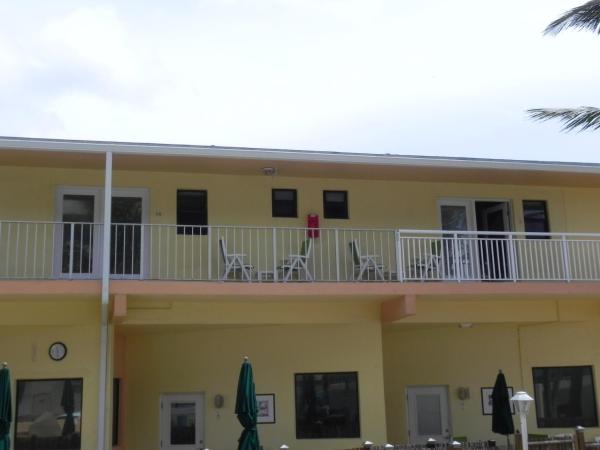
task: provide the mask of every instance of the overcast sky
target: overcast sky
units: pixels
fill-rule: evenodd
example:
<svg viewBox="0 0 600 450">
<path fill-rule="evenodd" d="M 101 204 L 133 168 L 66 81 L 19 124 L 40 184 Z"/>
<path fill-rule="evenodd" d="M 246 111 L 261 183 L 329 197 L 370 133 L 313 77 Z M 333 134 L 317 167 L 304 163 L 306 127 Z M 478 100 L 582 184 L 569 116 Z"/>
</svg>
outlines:
<svg viewBox="0 0 600 450">
<path fill-rule="evenodd" d="M 544 37 L 541 32 L 548 23 L 583 0 L 305 0 L 64 1 L 28 1 L 0 0 L 0 135 L 264 147 L 411 154 L 583 161 L 600 162 L 600 132 L 560 133 L 560 124 L 530 122 L 524 111 L 529 107 L 600 105 L 600 37 L 584 32 L 566 32 L 556 37 Z"/>
</svg>

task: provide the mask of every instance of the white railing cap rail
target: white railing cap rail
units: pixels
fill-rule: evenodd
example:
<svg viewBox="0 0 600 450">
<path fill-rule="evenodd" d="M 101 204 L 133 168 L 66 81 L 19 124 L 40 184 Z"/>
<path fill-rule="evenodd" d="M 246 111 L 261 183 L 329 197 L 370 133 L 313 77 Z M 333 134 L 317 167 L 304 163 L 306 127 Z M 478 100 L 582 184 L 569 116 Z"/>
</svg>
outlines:
<svg viewBox="0 0 600 450">
<path fill-rule="evenodd" d="M 47 221 L 37 220 L 39 221 L 33 220 L 6 220 L 2 219 L 4 220 L 0 220 L 0 223 L 11 224 L 40 224 L 45 225 L 66 225 L 64 224 L 71 225 L 69 224 L 78 225 L 90 225 L 99 226 L 103 224 L 99 222 L 81 222 L 59 221 L 53 221 L 49 220 Z M 139 223 L 135 225 L 140 225 Z"/>
<path fill-rule="evenodd" d="M 316 228 L 306 227 L 295 227 L 239 225 L 195 225 L 173 224 L 146 223 L 142 224 L 136 223 L 113 223 L 113 225 L 155 227 L 201 228 L 216 229 L 250 229 L 254 230 L 259 229 L 270 230 L 274 229 L 279 230 L 302 231 L 314 230 L 325 231 L 366 232 L 397 232 L 401 234 L 410 234 L 433 235 L 437 236 L 444 235 L 449 238 L 453 235 L 480 236 L 528 236 L 551 237 L 589 237 L 600 238 L 600 232 L 596 233 L 556 232 L 536 232 L 514 231 L 499 232 L 493 231 L 467 231 L 420 229 L 384 228 L 372 228 L 352 227 L 348 228 L 338 227 L 320 227 Z"/>
<path fill-rule="evenodd" d="M 591 238 L 600 239 L 600 232 L 596 233 L 588 232 L 536 232 L 514 231 L 470 231 L 448 230 L 422 229 L 382 228 L 374 228 L 352 227 L 348 228 L 338 227 L 321 227 L 317 228 L 303 227 L 260 226 L 246 225 L 195 225 L 173 224 L 147 223 L 112 223 L 112 225 L 121 226 L 152 227 L 195 228 L 220 229 L 248 229 L 255 230 L 259 229 L 270 230 L 308 231 L 309 230 L 355 232 L 397 232 L 404 238 L 417 236 L 403 236 L 404 235 L 422 235 L 426 238 L 437 237 L 446 238 L 450 238 L 454 236 L 466 236 L 474 238 L 482 236 L 487 238 L 495 236 L 504 237 L 510 236 L 515 237 L 526 237 L 530 236 L 541 237 L 556 237 L 560 238 L 565 237 L 583 238 L 587 237 Z M 10 220 L 0 220 L 0 223 L 23 224 L 44 224 L 65 225 L 63 224 L 103 226 L 101 222 L 78 222 L 56 221 Z"/>
</svg>

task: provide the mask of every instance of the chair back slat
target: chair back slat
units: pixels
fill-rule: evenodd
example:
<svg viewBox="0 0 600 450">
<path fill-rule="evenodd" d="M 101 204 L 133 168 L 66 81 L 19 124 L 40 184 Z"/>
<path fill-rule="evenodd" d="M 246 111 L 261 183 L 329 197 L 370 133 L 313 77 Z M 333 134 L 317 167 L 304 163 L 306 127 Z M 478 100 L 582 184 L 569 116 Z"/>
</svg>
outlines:
<svg viewBox="0 0 600 450">
<path fill-rule="evenodd" d="M 360 266 L 360 252 L 357 241 L 354 239 L 349 243 L 351 251 L 353 261 L 354 265 Z"/>
<path fill-rule="evenodd" d="M 311 238 L 307 238 L 302 242 L 300 250 L 300 255 L 303 256 L 307 259 L 310 257 L 310 253 L 312 248 L 312 240 Z"/>
<path fill-rule="evenodd" d="M 224 238 L 220 236 L 219 241 L 219 246 L 221 255 L 225 263 L 227 263 L 227 253 L 226 242 Z"/>
</svg>

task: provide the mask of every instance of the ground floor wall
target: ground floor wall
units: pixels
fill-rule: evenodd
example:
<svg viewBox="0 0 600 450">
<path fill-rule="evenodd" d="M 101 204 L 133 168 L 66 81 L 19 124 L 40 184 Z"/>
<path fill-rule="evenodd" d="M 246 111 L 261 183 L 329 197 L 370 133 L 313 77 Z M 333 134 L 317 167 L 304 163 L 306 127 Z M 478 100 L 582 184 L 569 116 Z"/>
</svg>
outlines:
<svg viewBox="0 0 600 450">
<path fill-rule="evenodd" d="M 455 436 L 466 436 L 469 440 L 495 439 L 502 443 L 504 438 L 491 432 L 491 416 L 482 414 L 481 388 L 493 386 L 498 371 L 503 370 L 509 386 L 513 386 L 515 391 L 523 389 L 533 395 L 532 368 L 578 365 L 592 365 L 594 370 L 594 383 L 596 387 L 600 386 L 598 368 L 600 364 L 600 321 L 524 324 L 473 324 L 472 328 L 461 328 L 458 324 L 448 325 L 418 325 L 404 326 L 398 325 L 384 329 L 383 343 L 388 439 L 392 442 L 408 442 L 406 392 L 408 386 L 440 385 L 448 387 L 449 394 L 451 433 Z M 572 429 L 538 428 L 534 404 L 528 416 L 529 433 L 554 434 L 573 431 Z M 469 389 L 470 398 L 463 400 L 458 399 L 458 390 L 461 386 Z M 588 439 L 600 433 L 599 428 L 590 428 L 585 431 Z M 514 424 L 518 429 L 518 418 L 514 418 Z"/>
<path fill-rule="evenodd" d="M 13 408 L 17 408 L 17 386 L 19 381 L 36 380 L 81 378 L 83 383 L 80 418 L 81 418 L 81 450 L 96 450 L 97 438 L 99 335 L 99 310 L 97 302 L 85 300 L 79 301 L 31 301 L 27 299 L 19 299 L 14 301 L 0 301 L 0 361 L 6 361 L 11 371 L 13 403 Z M 56 342 L 64 343 L 68 351 L 62 361 L 53 361 L 49 355 L 49 347 Z M 22 408 L 43 409 L 48 400 L 45 393 L 39 393 L 33 400 L 34 405 L 21 405 Z M 31 425 L 26 417 L 20 427 Z M 15 436 L 14 427 L 19 425 L 14 420 L 11 438 Z"/>
<path fill-rule="evenodd" d="M 295 449 L 333 450 L 354 447 L 362 441 L 407 443 L 406 387 L 410 386 L 447 385 L 450 398 L 451 434 L 474 439 L 502 438 L 491 433 L 491 417 L 482 415 L 481 387 L 491 387 L 499 369 L 504 370 L 509 386 L 534 394 L 531 368 L 577 365 L 592 365 L 598 398 L 600 355 L 600 320 L 595 301 L 582 305 L 571 302 L 568 309 L 554 308 L 554 317 L 546 302 L 538 302 L 538 322 L 530 310 L 526 322 L 480 323 L 474 315 L 466 317 L 473 325 L 462 329 L 457 323 L 441 323 L 458 319 L 456 303 L 448 302 L 445 314 L 428 314 L 426 305 L 419 306 L 416 317 L 424 322 L 380 326 L 377 303 L 312 302 L 298 303 L 265 302 L 245 303 L 148 302 L 132 301 L 124 322 L 115 325 L 114 349 L 110 353 L 112 376 L 121 379 L 119 448 L 129 450 L 156 449 L 159 445 L 159 396 L 165 393 L 204 392 L 206 400 L 205 411 L 206 448 L 234 449 L 241 429 L 234 415 L 236 381 L 243 356 L 249 355 L 255 369 L 257 393 L 275 393 L 276 423 L 258 426 L 264 450 L 275 450 L 284 443 Z M 21 298 L 0 301 L 0 361 L 7 361 L 12 371 L 14 402 L 17 380 L 83 378 L 82 450 L 96 449 L 97 435 L 99 344 L 99 299 L 39 300 Z M 361 438 L 316 440 L 296 439 L 294 374 L 313 372 L 358 372 Z M 63 361 L 52 361 L 47 353 L 51 343 L 59 341 L 65 343 L 69 352 Z M 557 434 L 571 429 L 537 428 L 535 406 L 528 416 L 530 433 Z M 469 388 L 469 399 L 459 400 L 457 388 Z M 217 409 L 213 400 L 218 393 L 224 397 L 224 406 Z M 586 429 L 588 440 L 600 433 L 598 428 Z M 482 306 L 483 302 L 461 309 L 470 313 Z M 106 412 L 108 420 L 112 413 L 109 394 Z"/>
<path fill-rule="evenodd" d="M 205 444 L 206 448 L 229 449 L 236 448 L 241 428 L 234 413 L 237 379 L 243 356 L 248 355 L 253 365 L 257 393 L 275 393 L 276 424 L 259 424 L 260 439 L 264 450 L 275 450 L 285 443 L 293 449 L 328 450 L 355 447 L 366 439 L 382 443 L 386 438 L 386 428 L 380 324 L 375 322 L 366 324 L 302 325 L 220 326 L 191 329 L 156 328 L 151 331 L 128 330 L 124 336 L 127 396 L 124 411 L 127 429 L 126 448 L 130 450 L 145 450 L 159 447 L 159 396 L 165 393 L 203 392 L 206 398 L 205 415 Z M 294 374 L 313 372 L 347 372 L 358 372 L 361 437 L 354 439 L 296 439 L 294 384 Z M 216 408 L 213 401 L 216 394 L 224 397 L 223 408 Z"/>
</svg>

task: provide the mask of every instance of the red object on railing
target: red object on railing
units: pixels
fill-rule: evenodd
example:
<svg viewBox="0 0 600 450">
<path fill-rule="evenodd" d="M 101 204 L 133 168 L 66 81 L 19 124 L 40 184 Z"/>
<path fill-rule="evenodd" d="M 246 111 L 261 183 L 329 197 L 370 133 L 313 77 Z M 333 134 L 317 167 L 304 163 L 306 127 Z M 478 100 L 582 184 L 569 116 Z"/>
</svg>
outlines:
<svg viewBox="0 0 600 450">
<path fill-rule="evenodd" d="M 318 238 L 319 236 L 319 216 L 316 214 L 309 214 L 307 217 L 308 238 Z"/>
</svg>

